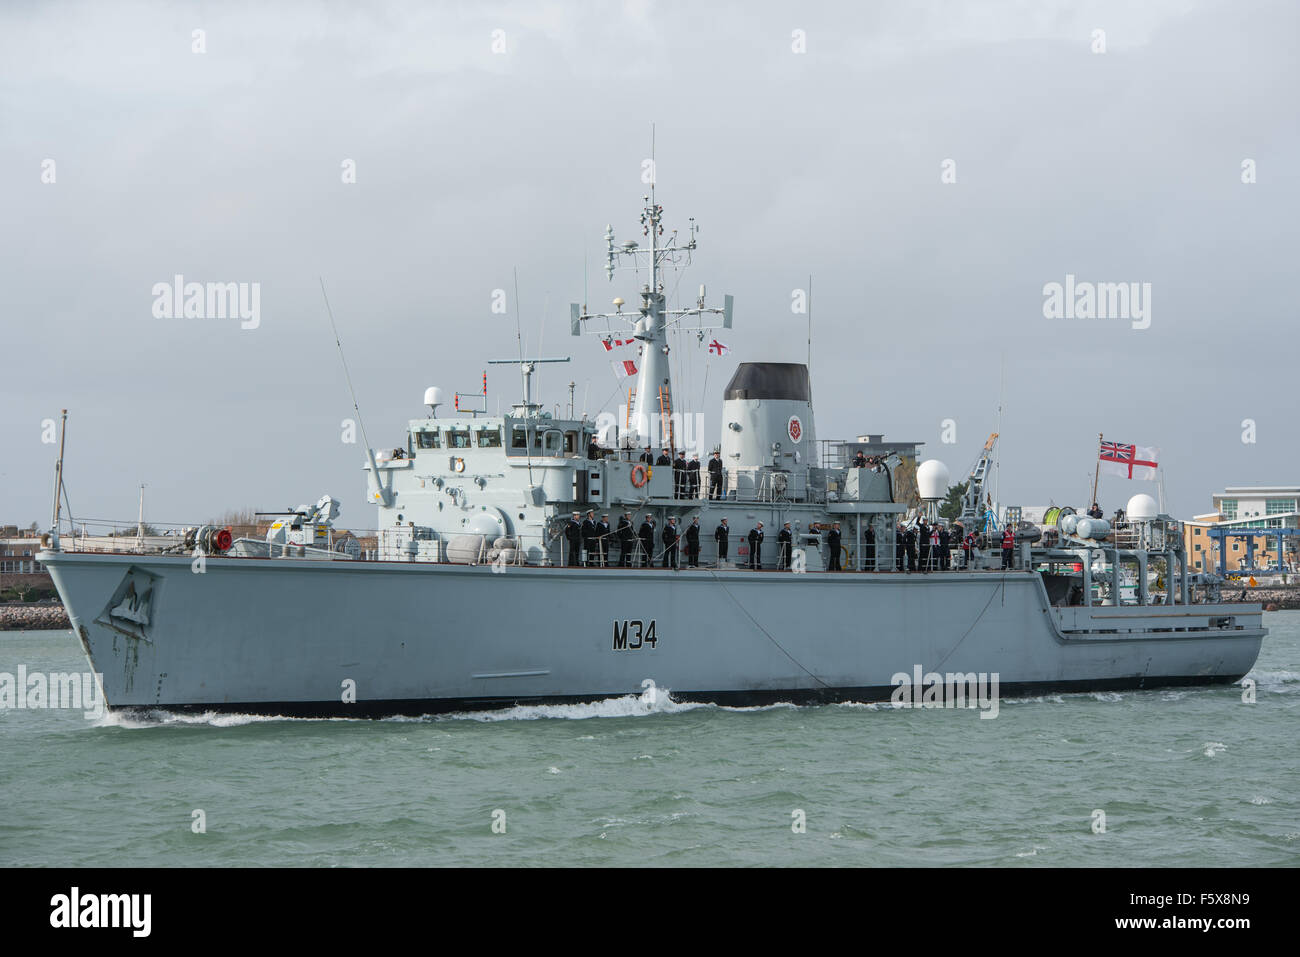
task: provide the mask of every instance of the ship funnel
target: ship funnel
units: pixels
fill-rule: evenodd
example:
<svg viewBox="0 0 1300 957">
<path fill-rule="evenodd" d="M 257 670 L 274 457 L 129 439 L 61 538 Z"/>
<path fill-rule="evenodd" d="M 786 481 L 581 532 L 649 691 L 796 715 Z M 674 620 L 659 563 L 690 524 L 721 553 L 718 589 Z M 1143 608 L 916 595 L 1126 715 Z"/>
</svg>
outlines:
<svg viewBox="0 0 1300 957">
<path fill-rule="evenodd" d="M 749 362 L 740 364 L 724 392 L 721 446 L 723 464 L 729 471 L 771 467 L 786 469 L 815 464 L 816 443 L 809 371 L 805 365 L 798 363 Z"/>
</svg>

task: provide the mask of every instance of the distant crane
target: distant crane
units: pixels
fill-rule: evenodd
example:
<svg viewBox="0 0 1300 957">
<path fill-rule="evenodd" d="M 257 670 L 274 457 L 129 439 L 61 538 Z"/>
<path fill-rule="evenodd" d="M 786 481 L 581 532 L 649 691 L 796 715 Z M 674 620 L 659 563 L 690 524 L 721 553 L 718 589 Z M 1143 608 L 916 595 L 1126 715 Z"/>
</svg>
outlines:
<svg viewBox="0 0 1300 957">
<path fill-rule="evenodd" d="M 990 435 L 969 472 L 965 491 L 962 495 L 960 520 L 964 528 L 972 528 L 980 516 L 981 508 L 985 506 L 987 497 L 985 492 L 988 473 L 999 434 L 995 432 Z M 990 507 L 985 512 L 984 532 L 988 532 L 996 529 L 996 519 Z"/>
</svg>

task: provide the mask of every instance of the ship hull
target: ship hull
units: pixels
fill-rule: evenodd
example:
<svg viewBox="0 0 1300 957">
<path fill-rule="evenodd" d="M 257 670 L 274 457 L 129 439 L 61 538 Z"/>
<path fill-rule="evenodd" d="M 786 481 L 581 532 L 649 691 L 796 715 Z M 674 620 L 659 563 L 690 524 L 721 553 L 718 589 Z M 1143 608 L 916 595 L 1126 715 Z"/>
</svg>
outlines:
<svg viewBox="0 0 1300 957">
<path fill-rule="evenodd" d="M 94 670 L 102 675 L 108 707 L 295 715 L 371 717 L 506 707 L 518 703 L 581 702 L 640 692 L 652 684 L 677 698 L 737 705 L 889 700 L 901 674 L 997 674 L 1003 697 L 1052 691 L 1107 690 L 1234 682 L 1254 666 L 1264 633 L 1259 605 L 1197 605 L 1052 608 L 1040 577 L 1026 572 L 957 572 L 932 574 L 788 573 L 737 570 L 583 569 L 282 560 L 164 557 L 43 552 L 43 556 Z"/>
</svg>

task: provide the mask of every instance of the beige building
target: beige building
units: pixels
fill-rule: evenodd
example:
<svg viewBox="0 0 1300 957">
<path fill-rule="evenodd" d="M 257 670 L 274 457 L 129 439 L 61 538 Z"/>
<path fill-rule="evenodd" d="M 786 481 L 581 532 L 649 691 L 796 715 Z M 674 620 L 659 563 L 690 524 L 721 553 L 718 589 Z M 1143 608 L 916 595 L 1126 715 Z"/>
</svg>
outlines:
<svg viewBox="0 0 1300 957">
<path fill-rule="evenodd" d="M 1226 549 L 1223 565 L 1225 572 L 1234 573 L 1244 570 L 1300 570 L 1300 486 L 1274 486 L 1270 487 L 1229 487 L 1213 497 L 1214 510 L 1184 523 L 1184 539 L 1192 571 L 1217 571 L 1220 564 L 1220 547 Z M 1215 529 L 1244 533 L 1216 540 Z"/>
</svg>

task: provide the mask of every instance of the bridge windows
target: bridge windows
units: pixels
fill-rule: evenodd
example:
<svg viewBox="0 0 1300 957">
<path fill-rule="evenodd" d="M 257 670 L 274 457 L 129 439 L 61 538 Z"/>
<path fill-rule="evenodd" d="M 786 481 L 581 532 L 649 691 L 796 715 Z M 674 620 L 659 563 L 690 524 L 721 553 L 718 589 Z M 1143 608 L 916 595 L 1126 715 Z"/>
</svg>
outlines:
<svg viewBox="0 0 1300 957">
<path fill-rule="evenodd" d="M 525 427 L 521 425 L 513 425 L 511 431 L 511 449 L 527 449 L 527 432 Z"/>
<path fill-rule="evenodd" d="M 492 427 L 477 430 L 477 444 L 479 448 L 500 448 L 502 444 L 500 428 Z"/>
<path fill-rule="evenodd" d="M 467 449 L 471 447 L 470 438 L 470 432 L 466 429 L 452 429 L 448 431 L 448 447 L 453 448 L 460 448 Z"/>
<path fill-rule="evenodd" d="M 420 449 L 435 449 L 440 447 L 440 437 L 437 430 L 428 431 L 422 430 L 416 432 L 417 446 Z"/>
</svg>

